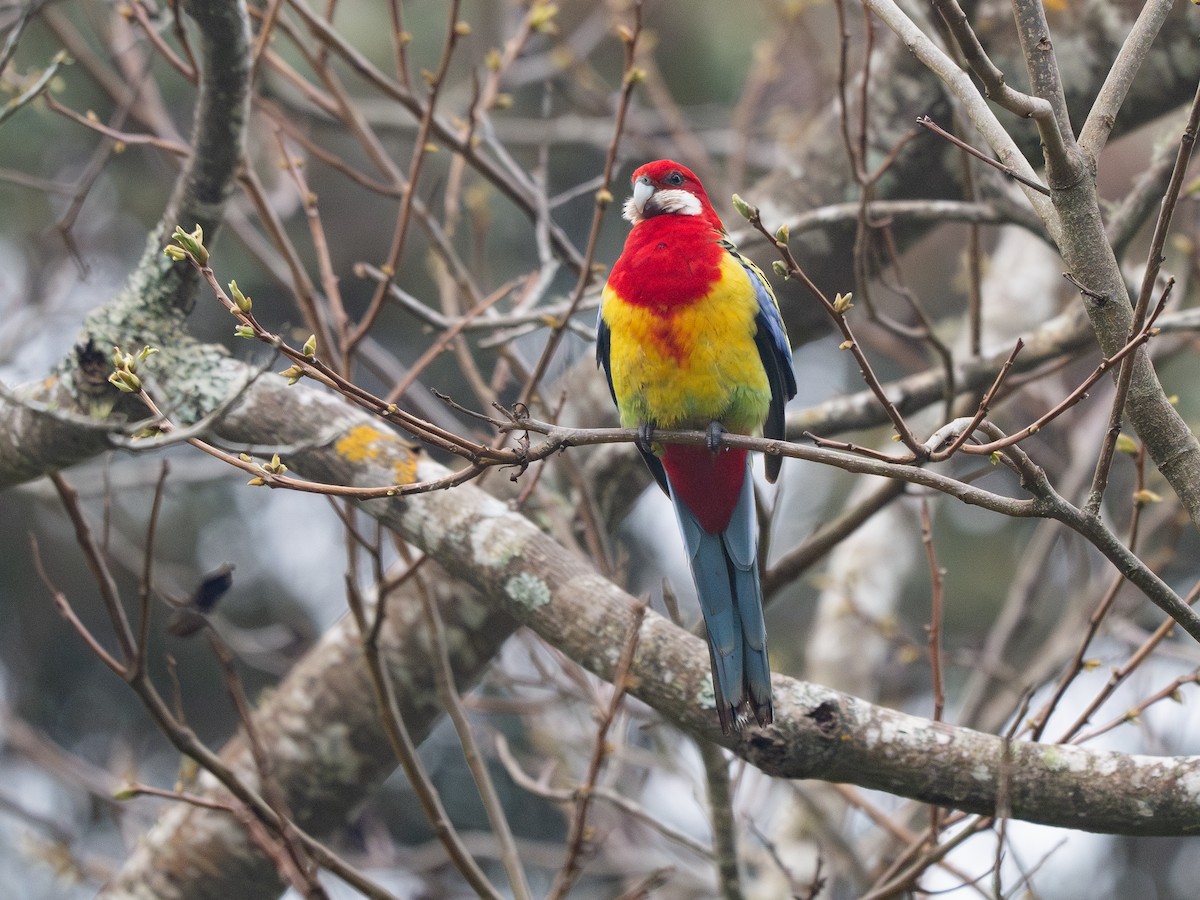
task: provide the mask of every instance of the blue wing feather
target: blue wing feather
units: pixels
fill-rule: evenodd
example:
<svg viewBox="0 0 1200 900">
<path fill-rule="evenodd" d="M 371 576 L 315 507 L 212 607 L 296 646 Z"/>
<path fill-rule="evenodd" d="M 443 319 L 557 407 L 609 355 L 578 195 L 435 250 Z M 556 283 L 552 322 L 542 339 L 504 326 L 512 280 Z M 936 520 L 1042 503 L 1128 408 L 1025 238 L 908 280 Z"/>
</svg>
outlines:
<svg viewBox="0 0 1200 900">
<path fill-rule="evenodd" d="M 781 440 L 785 439 L 785 409 L 787 402 L 795 396 L 797 388 L 790 344 L 775 296 L 762 271 L 752 262 L 741 255 L 730 242 L 722 241 L 728 252 L 742 265 L 755 289 L 759 308 L 755 320 L 755 341 L 771 390 L 771 400 L 762 434 L 768 438 Z M 782 457 L 767 455 L 764 460 L 768 481 L 773 482 L 777 479 L 782 463 Z"/>
</svg>

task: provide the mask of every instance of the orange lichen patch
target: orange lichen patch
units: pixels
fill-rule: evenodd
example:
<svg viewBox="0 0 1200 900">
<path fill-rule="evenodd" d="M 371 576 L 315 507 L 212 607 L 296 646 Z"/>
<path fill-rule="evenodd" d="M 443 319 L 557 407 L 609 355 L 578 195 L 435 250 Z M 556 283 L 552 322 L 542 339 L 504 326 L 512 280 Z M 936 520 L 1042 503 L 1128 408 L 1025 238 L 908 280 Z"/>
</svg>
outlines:
<svg viewBox="0 0 1200 900">
<path fill-rule="evenodd" d="M 397 484 L 409 484 L 415 482 L 417 470 L 416 451 L 404 446 L 402 454 L 392 461 L 393 481 Z"/>
<path fill-rule="evenodd" d="M 378 461 L 384 453 L 389 452 L 388 444 L 396 441 L 395 436 L 367 424 L 359 424 L 350 429 L 335 445 L 335 451 L 349 462 L 358 463 L 365 461 Z"/>
<path fill-rule="evenodd" d="M 366 462 L 389 466 L 392 470 L 394 484 L 410 483 L 416 479 L 416 458 L 413 448 L 393 433 L 368 424 L 359 424 L 350 429 L 334 446 L 335 452 L 348 462 L 356 464 Z"/>
</svg>

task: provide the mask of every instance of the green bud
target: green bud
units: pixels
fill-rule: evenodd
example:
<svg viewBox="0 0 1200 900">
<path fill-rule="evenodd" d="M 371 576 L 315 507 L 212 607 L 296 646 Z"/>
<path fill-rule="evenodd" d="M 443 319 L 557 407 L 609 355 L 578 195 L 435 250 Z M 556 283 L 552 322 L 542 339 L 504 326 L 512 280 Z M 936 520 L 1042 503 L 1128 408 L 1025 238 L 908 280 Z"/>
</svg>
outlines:
<svg viewBox="0 0 1200 900">
<path fill-rule="evenodd" d="M 235 280 L 231 280 L 229 284 L 230 295 L 237 309 L 244 314 L 250 314 L 252 307 L 252 300 L 239 289 Z"/>
<path fill-rule="evenodd" d="M 775 260 L 772 264 L 773 271 L 776 276 L 782 279 L 787 279 L 790 275 L 788 267 L 782 260 Z"/>
<path fill-rule="evenodd" d="M 315 357 L 317 344 L 315 334 L 311 334 L 303 345 L 302 350 L 305 357 L 310 359 Z"/>
<path fill-rule="evenodd" d="M 788 242 L 790 233 L 789 226 L 785 223 L 780 225 L 775 234 L 775 239 L 778 245 L 782 246 L 786 246 Z"/>
<path fill-rule="evenodd" d="M 236 326 L 234 334 L 238 337 L 248 339 L 252 339 L 256 338 L 256 334 L 254 328 L 248 325 L 243 324 Z"/>
<path fill-rule="evenodd" d="M 141 389 L 142 383 L 140 378 L 130 370 L 118 370 L 110 374 L 107 380 L 121 391 L 128 393 L 138 393 Z"/>
<path fill-rule="evenodd" d="M 757 211 L 736 193 L 732 195 L 732 201 L 735 211 L 740 215 L 747 220 L 751 220 Z"/>
<path fill-rule="evenodd" d="M 536 2 L 530 11 L 530 27 L 534 31 L 553 34 L 556 30 L 553 20 L 559 11 L 557 4 L 546 2 Z"/>
<path fill-rule="evenodd" d="M 294 385 L 304 377 L 304 369 L 298 365 L 294 365 L 279 373 L 283 377 L 287 378 L 290 385 Z"/>
<path fill-rule="evenodd" d="M 182 227 L 177 226 L 172 236 L 173 240 L 192 257 L 199 266 L 208 266 L 209 254 L 203 243 L 204 236 L 202 228 L 198 223 L 192 233 L 185 232 Z"/>
</svg>

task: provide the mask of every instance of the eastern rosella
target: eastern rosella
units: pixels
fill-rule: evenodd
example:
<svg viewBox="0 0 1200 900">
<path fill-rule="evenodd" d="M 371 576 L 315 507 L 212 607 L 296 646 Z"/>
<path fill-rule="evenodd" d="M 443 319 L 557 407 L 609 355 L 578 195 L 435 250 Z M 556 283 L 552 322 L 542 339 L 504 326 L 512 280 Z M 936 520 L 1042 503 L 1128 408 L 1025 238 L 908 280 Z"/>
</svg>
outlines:
<svg viewBox="0 0 1200 900">
<path fill-rule="evenodd" d="M 720 447 L 721 431 L 784 438 L 784 405 L 797 392 L 790 347 L 774 294 L 761 271 L 736 251 L 700 183 L 689 169 L 668 159 L 644 165 L 633 174 L 633 196 L 625 203 L 624 216 L 634 225 L 604 288 L 598 322 L 597 361 L 604 369 L 623 427 L 639 429 L 638 446 L 654 477 L 673 502 L 706 624 L 717 710 L 724 733 L 740 728 L 746 700 L 760 725 L 773 721 L 770 675 L 757 557 L 757 525 L 748 451 Z M 708 446 L 664 445 L 652 442 L 654 428 L 708 430 Z M 772 483 L 778 476 L 782 458 L 768 455 L 765 472 Z"/>
</svg>

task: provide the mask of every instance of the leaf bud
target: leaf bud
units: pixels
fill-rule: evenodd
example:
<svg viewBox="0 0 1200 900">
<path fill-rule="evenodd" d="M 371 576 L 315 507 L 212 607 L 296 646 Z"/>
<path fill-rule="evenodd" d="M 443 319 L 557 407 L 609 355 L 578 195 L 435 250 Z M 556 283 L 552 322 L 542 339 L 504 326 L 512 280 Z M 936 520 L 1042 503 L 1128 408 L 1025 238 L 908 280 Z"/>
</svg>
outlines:
<svg viewBox="0 0 1200 900">
<path fill-rule="evenodd" d="M 294 385 L 304 377 L 304 369 L 298 365 L 293 365 L 279 373 L 283 377 L 287 378 L 289 385 Z"/>
<path fill-rule="evenodd" d="M 732 195 L 732 203 L 736 212 L 747 220 L 751 220 L 757 210 L 736 193 Z"/>
<path fill-rule="evenodd" d="M 237 309 L 244 314 L 250 314 L 252 307 L 252 300 L 242 292 L 237 285 L 236 280 L 231 280 L 229 283 L 230 294 Z"/>
</svg>

